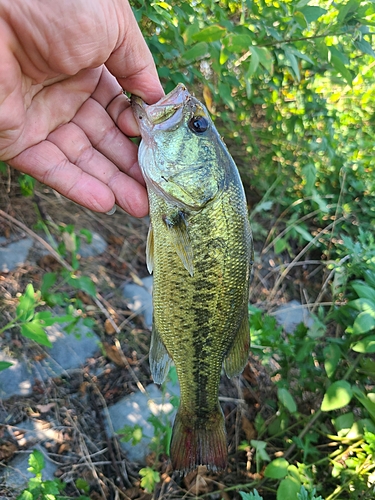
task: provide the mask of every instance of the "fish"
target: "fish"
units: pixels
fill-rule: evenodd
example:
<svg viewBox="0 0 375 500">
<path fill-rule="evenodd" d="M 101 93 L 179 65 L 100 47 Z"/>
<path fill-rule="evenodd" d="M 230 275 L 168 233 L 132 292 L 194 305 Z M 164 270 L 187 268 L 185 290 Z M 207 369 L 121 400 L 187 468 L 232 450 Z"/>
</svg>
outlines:
<svg viewBox="0 0 375 500">
<path fill-rule="evenodd" d="M 250 341 L 248 309 L 250 274 L 253 261 L 253 243 L 244 191 L 237 167 L 204 105 L 190 93 L 183 84 L 179 85 L 155 104 L 147 105 L 140 97 L 132 96 L 132 108 L 140 129 L 141 141 L 138 152 L 139 164 L 146 184 L 149 201 L 150 223 L 146 246 L 146 261 L 149 272 L 153 274 L 153 321 L 149 359 L 151 373 L 155 384 L 161 384 L 167 376 L 172 359 L 175 365 L 180 386 L 180 404 L 174 421 L 170 447 L 170 456 L 173 469 L 185 474 L 201 465 L 214 472 L 224 470 L 227 465 L 227 446 L 224 416 L 218 398 L 220 377 L 223 365 L 227 377 L 239 376 L 248 360 Z"/>
</svg>

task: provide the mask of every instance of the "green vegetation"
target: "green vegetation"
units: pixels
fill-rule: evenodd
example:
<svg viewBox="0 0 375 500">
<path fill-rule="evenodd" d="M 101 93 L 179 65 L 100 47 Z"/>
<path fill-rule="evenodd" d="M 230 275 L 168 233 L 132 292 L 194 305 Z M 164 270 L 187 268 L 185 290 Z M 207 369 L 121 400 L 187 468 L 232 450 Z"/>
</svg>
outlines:
<svg viewBox="0 0 375 500">
<path fill-rule="evenodd" d="M 235 485 L 233 460 L 229 479 L 223 474 L 219 488 L 232 498 L 247 500 L 365 500 L 374 498 L 375 480 L 375 166 L 375 54 L 374 50 L 375 4 L 370 1 L 280 0 L 212 0 L 156 2 L 132 1 L 138 21 L 152 51 L 167 93 L 180 81 L 205 102 L 240 169 L 248 197 L 257 253 L 251 298 L 250 317 L 253 354 L 271 378 L 275 392 L 261 395 L 254 422 L 256 437 L 246 440 L 242 433 L 235 458 L 238 474 Z M 73 227 L 61 228 L 59 253 L 69 259 L 69 267 L 58 273 L 45 274 L 40 293 L 29 285 L 20 300 L 14 319 L 5 328 L 18 327 L 46 345 L 43 328 L 51 321 L 77 321 L 78 299 L 62 290 L 67 286 L 95 296 L 95 285 L 79 272 L 75 251 L 85 233 L 76 234 Z M 312 317 L 311 325 L 300 324 L 293 333 L 285 333 L 276 323 L 272 310 L 278 303 L 297 298 Z M 166 454 L 170 437 L 168 424 L 153 419 L 154 435 L 152 452 Z M 162 476 L 157 455 L 154 464 L 140 470 L 144 490 L 152 491 Z M 136 426 L 119 433 L 136 445 L 142 437 L 143 428 Z M 39 308 L 42 304 L 62 306 L 67 312 L 55 319 Z M 19 498 L 58 498 L 59 484 L 53 485 L 52 497 L 36 496 L 30 489 Z M 21 187 L 27 195 L 34 187 L 29 178 L 21 176 Z M 39 467 L 34 472 L 42 485 Z"/>
</svg>

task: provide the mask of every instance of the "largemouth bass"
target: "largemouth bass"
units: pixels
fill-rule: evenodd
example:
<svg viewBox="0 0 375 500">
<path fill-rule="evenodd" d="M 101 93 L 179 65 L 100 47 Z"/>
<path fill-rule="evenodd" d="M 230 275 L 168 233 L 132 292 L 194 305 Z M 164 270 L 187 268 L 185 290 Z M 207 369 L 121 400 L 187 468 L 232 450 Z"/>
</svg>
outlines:
<svg viewBox="0 0 375 500">
<path fill-rule="evenodd" d="M 229 378 L 241 373 L 247 361 L 250 342 L 248 312 L 249 278 L 252 261 L 252 241 L 244 192 L 236 166 L 214 125 L 205 107 L 180 84 L 170 93 L 154 105 L 146 105 L 140 98 L 132 97 L 133 110 L 141 131 L 142 140 L 139 150 L 139 162 L 148 190 L 151 223 L 147 240 L 147 267 L 154 274 L 153 295 L 154 317 L 150 350 L 150 367 L 155 384 L 162 383 L 168 372 L 171 358 L 175 363 L 181 391 L 180 405 L 174 422 L 170 453 L 173 468 L 185 473 L 201 464 L 214 471 L 225 469 L 227 460 L 227 446 L 223 414 L 217 397 L 222 364 Z"/>
</svg>

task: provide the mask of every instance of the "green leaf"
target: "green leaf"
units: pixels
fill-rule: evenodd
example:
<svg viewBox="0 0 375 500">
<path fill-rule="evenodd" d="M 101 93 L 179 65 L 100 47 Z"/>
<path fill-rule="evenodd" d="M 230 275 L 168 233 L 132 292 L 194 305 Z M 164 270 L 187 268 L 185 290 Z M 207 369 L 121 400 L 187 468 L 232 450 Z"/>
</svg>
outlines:
<svg viewBox="0 0 375 500">
<path fill-rule="evenodd" d="M 0 361 L 0 371 L 2 371 L 14 365 L 10 362 L 2 361 Z"/>
<path fill-rule="evenodd" d="M 222 26 L 216 25 L 211 25 L 198 32 L 193 35 L 192 34 L 192 39 L 198 42 L 204 41 L 205 42 L 211 42 L 219 40 L 226 34 L 226 30 Z"/>
<path fill-rule="evenodd" d="M 287 475 L 289 463 L 288 462 L 285 458 L 279 457 L 281 458 L 277 458 L 267 465 L 264 472 L 264 476 L 267 477 L 275 479 L 281 479 L 283 478 Z"/>
<path fill-rule="evenodd" d="M 346 4 L 342 5 L 338 4 L 337 7 L 339 13 L 337 17 L 337 22 L 342 23 L 345 19 L 347 17 L 358 9 L 360 2 L 357 0 L 349 0 Z"/>
<path fill-rule="evenodd" d="M 329 47 L 330 52 L 331 56 L 330 57 L 330 61 L 333 67 L 344 79 L 349 85 L 352 85 L 352 82 L 353 78 L 351 73 L 347 67 L 346 67 L 342 56 L 339 52 L 335 47 Z"/>
<path fill-rule="evenodd" d="M 137 445 L 142 440 L 143 436 L 143 428 L 138 424 L 133 425 L 135 426 L 126 425 L 121 429 L 117 431 L 117 434 L 121 435 L 121 436 L 120 440 L 124 442 L 129 442 L 130 440 L 133 446 Z"/>
<path fill-rule="evenodd" d="M 97 296 L 96 295 L 96 287 L 92 280 L 92 279 L 87 276 L 81 276 L 75 280 L 75 287 L 80 289 L 89 295 L 93 297 Z"/>
<path fill-rule="evenodd" d="M 43 297 L 47 295 L 49 290 L 55 283 L 57 279 L 57 274 L 53 272 L 49 273 L 45 273 L 43 276 L 41 287 L 40 289 Z"/>
<path fill-rule="evenodd" d="M 375 327 L 375 311 L 367 311 L 365 312 L 361 312 L 356 318 L 353 325 L 353 334 L 358 335 L 366 333 L 374 329 Z"/>
<path fill-rule="evenodd" d="M 330 344 L 323 349 L 324 360 L 324 366 L 328 377 L 331 378 L 334 374 L 342 355 L 340 347 L 336 344 Z"/>
<path fill-rule="evenodd" d="M 278 391 L 278 398 L 281 403 L 287 408 L 290 413 L 295 413 L 297 410 L 297 406 L 293 397 L 287 389 L 283 388 L 279 388 Z"/>
<path fill-rule="evenodd" d="M 353 393 L 354 395 L 364 407 L 365 407 L 373 421 L 375 422 L 375 403 L 370 400 L 367 395 L 366 395 L 355 386 L 353 386 Z"/>
<path fill-rule="evenodd" d="M 255 489 L 251 492 L 247 493 L 240 491 L 239 490 L 240 497 L 241 495 L 242 500 L 263 500 L 263 497 L 259 495 L 258 491 Z"/>
<path fill-rule="evenodd" d="M 370 335 L 372 336 L 368 336 L 361 340 L 357 342 L 351 347 L 353 351 L 361 353 L 375 353 L 375 335 Z"/>
<path fill-rule="evenodd" d="M 233 99 L 231 94 L 232 90 L 229 84 L 223 82 L 219 82 L 218 87 L 219 93 L 225 104 L 233 111 L 235 110 L 235 103 Z"/>
<path fill-rule="evenodd" d="M 255 51 L 259 59 L 260 64 L 272 75 L 273 73 L 273 69 L 274 59 L 272 54 L 269 49 L 265 48 L 267 47 L 262 47 L 252 46 L 251 49 L 252 55 Z"/>
<path fill-rule="evenodd" d="M 36 320 L 31 322 L 25 323 L 21 325 L 21 334 L 25 337 L 35 341 L 36 342 L 47 347 L 52 347 L 52 343 L 49 341 L 48 337 L 43 328 L 38 320 Z"/>
<path fill-rule="evenodd" d="M 193 61 L 204 56 L 209 53 L 208 52 L 208 44 L 205 42 L 199 42 L 190 49 L 186 51 L 183 55 L 183 58 L 188 61 Z"/>
<path fill-rule="evenodd" d="M 313 163 L 309 163 L 302 167 L 302 174 L 304 178 L 306 183 L 305 188 L 307 195 L 311 195 L 315 186 L 316 176 L 317 173 L 315 165 Z"/>
<path fill-rule="evenodd" d="M 367 54 L 375 58 L 375 52 L 372 47 L 370 43 L 367 40 L 363 39 L 361 40 L 357 40 L 354 44 L 359 50 L 365 54 Z"/>
<path fill-rule="evenodd" d="M 33 494 L 29 491 L 28 490 L 24 490 L 21 495 L 20 494 L 17 498 L 17 500 L 33 500 L 34 498 Z"/>
<path fill-rule="evenodd" d="M 249 50 L 251 47 L 253 39 L 250 35 L 244 34 L 232 34 L 227 37 L 222 41 L 227 50 L 233 53 L 238 53 Z"/>
<path fill-rule="evenodd" d="M 365 282 L 357 281 L 351 283 L 352 288 L 356 291 L 357 295 L 361 298 L 365 298 L 370 300 L 374 305 L 375 307 L 375 290 L 367 284 Z"/>
<path fill-rule="evenodd" d="M 154 489 L 156 484 L 160 481 L 160 476 L 158 472 L 149 467 L 145 467 L 147 468 L 140 469 L 139 473 L 142 478 L 140 483 L 142 488 L 149 492 L 153 492 Z"/>
<path fill-rule="evenodd" d="M 260 61 L 258 53 L 256 51 L 253 47 L 250 47 L 251 55 L 250 63 L 247 71 L 245 74 L 245 78 L 249 79 L 253 76 L 257 69 Z"/>
<path fill-rule="evenodd" d="M 86 493 L 89 493 L 90 489 L 90 487 L 87 481 L 81 478 L 78 478 L 75 482 L 75 484 L 78 490 L 80 490 Z"/>
<path fill-rule="evenodd" d="M 338 434 L 338 436 L 343 437 L 347 435 L 351 428 L 354 422 L 354 414 L 351 412 L 349 412 L 342 415 L 341 415 L 335 419 L 333 419 L 333 423 Z"/>
<path fill-rule="evenodd" d="M 29 466 L 30 466 L 27 470 L 35 475 L 40 474 L 44 468 L 45 463 L 43 454 L 38 450 L 34 450 L 31 454 L 28 460 Z"/>
<path fill-rule="evenodd" d="M 251 440 L 251 446 L 255 448 L 256 452 L 257 459 L 259 458 L 264 461 L 269 461 L 271 460 L 266 450 L 267 443 L 264 441 L 255 440 Z"/>
<path fill-rule="evenodd" d="M 35 294 L 33 286 L 30 282 L 26 288 L 24 294 L 20 296 L 18 305 L 16 311 L 17 316 L 20 321 L 29 321 L 33 317 L 35 306 Z"/>
<path fill-rule="evenodd" d="M 300 73 L 298 63 L 298 61 L 295 55 L 286 47 L 285 46 L 284 51 L 284 52 L 286 59 L 290 62 L 292 70 L 293 70 L 296 81 L 299 82 L 300 80 Z"/>
<path fill-rule="evenodd" d="M 300 11 L 304 16 L 308 24 L 309 23 L 314 22 L 327 12 L 325 8 L 314 6 L 307 6 L 300 9 L 299 8 Z"/>
<path fill-rule="evenodd" d="M 329 387 L 324 396 L 321 406 L 321 411 L 330 411 L 334 410 L 339 409 L 347 405 L 352 400 L 353 392 L 351 386 L 348 382 L 344 380 L 340 380 L 335 382 Z"/>
<path fill-rule="evenodd" d="M 288 476 L 281 481 L 279 486 L 277 490 L 277 500 L 298 500 L 297 496 L 300 490 L 301 485 L 300 481 L 298 481 L 296 477 L 292 476 Z"/>
</svg>

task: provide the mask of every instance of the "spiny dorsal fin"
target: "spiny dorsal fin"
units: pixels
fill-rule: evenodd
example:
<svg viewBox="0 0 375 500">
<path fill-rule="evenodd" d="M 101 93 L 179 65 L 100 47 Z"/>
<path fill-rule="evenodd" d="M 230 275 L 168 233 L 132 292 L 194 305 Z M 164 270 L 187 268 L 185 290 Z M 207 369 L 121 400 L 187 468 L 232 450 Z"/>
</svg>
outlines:
<svg viewBox="0 0 375 500">
<path fill-rule="evenodd" d="M 154 265 L 154 235 L 152 225 L 150 224 L 148 233 L 147 237 L 146 250 L 146 262 L 147 268 L 150 274 L 152 274 Z"/>
<path fill-rule="evenodd" d="M 171 359 L 162 341 L 159 333 L 155 325 L 153 323 L 149 357 L 151 373 L 154 381 L 157 384 L 161 384 L 165 379 L 168 373 L 171 361 Z"/>
<path fill-rule="evenodd" d="M 193 257 L 193 250 L 187 228 L 187 223 L 184 214 L 180 211 L 179 211 L 169 217 L 165 217 L 164 221 L 169 230 L 174 247 L 184 266 L 191 276 L 194 276 Z"/>
</svg>

